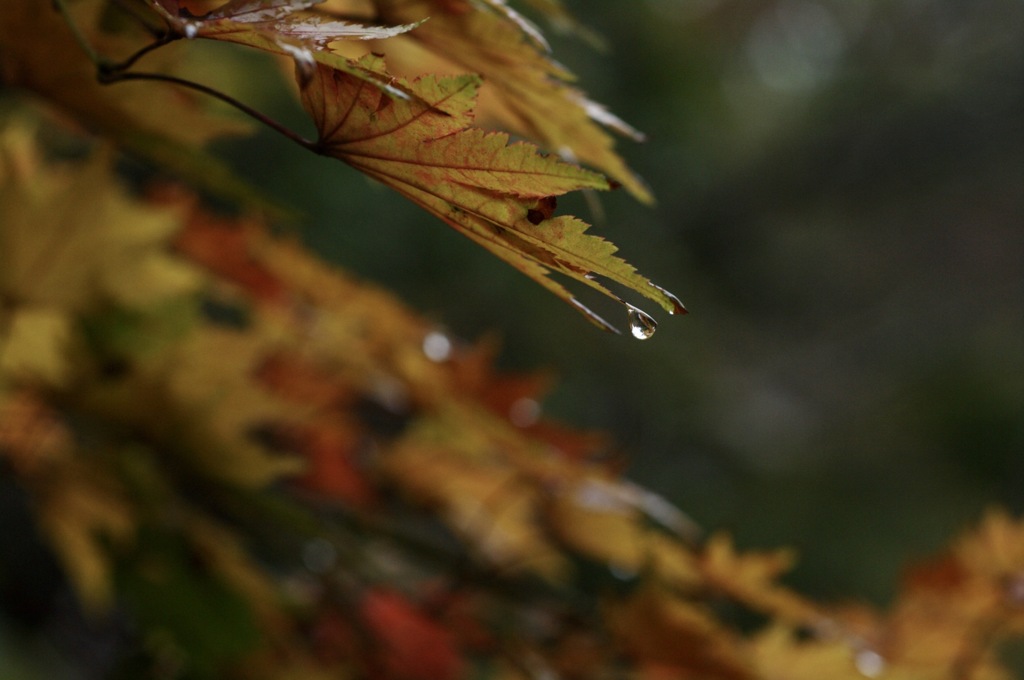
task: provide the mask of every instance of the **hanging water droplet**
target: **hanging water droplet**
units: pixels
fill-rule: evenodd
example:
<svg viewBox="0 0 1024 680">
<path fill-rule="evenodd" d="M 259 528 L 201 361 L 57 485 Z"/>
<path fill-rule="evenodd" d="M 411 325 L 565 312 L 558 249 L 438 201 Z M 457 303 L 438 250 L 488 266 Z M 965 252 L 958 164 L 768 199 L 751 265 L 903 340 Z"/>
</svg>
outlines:
<svg viewBox="0 0 1024 680">
<path fill-rule="evenodd" d="M 185 38 L 189 39 L 193 39 L 197 37 L 198 33 L 198 27 L 195 23 L 191 22 L 185 22 L 182 28 Z"/>
<path fill-rule="evenodd" d="M 854 663 L 858 671 L 864 676 L 868 678 L 878 678 L 885 671 L 886 665 L 885 659 L 877 652 L 868 648 L 859 650 L 855 655 Z"/>
<path fill-rule="evenodd" d="M 285 42 L 279 42 L 277 46 L 281 48 L 285 53 L 292 57 L 294 61 L 296 77 L 301 87 L 307 86 L 316 73 L 317 66 L 311 50 L 306 47 Z"/>
<path fill-rule="evenodd" d="M 631 333 L 636 339 L 645 340 L 653 336 L 657 327 L 657 323 L 654 318 L 641 310 L 631 305 L 627 304 L 628 310 L 628 320 Z"/>
<path fill-rule="evenodd" d="M 447 361 L 451 357 L 452 351 L 452 344 L 450 339 L 443 333 L 436 331 L 430 331 L 424 338 L 422 345 L 422 350 L 427 357 L 431 361 L 439 363 Z"/>
</svg>

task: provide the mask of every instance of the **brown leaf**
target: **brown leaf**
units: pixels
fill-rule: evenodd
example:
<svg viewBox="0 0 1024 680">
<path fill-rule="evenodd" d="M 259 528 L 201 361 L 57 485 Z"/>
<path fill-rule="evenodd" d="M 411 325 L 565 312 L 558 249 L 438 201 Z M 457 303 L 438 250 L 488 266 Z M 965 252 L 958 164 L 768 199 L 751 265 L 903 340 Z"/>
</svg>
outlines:
<svg viewBox="0 0 1024 680">
<path fill-rule="evenodd" d="M 674 596 L 669 591 L 646 585 L 627 599 L 606 604 L 606 620 L 611 631 L 630 655 L 639 662 L 654 663 L 672 667 L 683 677 L 693 676 L 708 680 L 754 680 L 756 676 L 749 662 L 740 651 L 735 635 L 717 623 L 708 612 Z"/>
</svg>

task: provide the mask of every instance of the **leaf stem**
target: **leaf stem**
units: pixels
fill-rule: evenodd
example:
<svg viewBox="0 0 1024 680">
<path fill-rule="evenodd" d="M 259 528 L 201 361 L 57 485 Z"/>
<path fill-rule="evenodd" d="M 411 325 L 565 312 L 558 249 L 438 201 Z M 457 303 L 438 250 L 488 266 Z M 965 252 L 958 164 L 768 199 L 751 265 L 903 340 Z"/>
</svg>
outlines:
<svg viewBox="0 0 1024 680">
<path fill-rule="evenodd" d="M 107 62 L 93 47 L 86 38 L 75 20 L 72 16 L 65 0 L 52 0 L 53 6 L 60 14 L 75 40 L 91 61 L 99 67 Z"/>
<path fill-rule="evenodd" d="M 167 32 L 155 36 L 155 41 L 146 45 L 119 63 L 114 63 L 108 58 L 100 54 L 90 43 L 74 18 L 71 14 L 65 0 L 52 0 L 54 6 L 61 15 L 76 42 L 85 53 L 91 62 L 96 65 L 101 82 L 112 82 L 111 74 L 126 70 L 147 54 L 180 38 L 181 36 Z M 129 13 L 142 24 L 148 31 L 153 32 L 153 28 L 145 24 L 142 18 L 126 7 L 118 3 L 122 10 Z"/>
<path fill-rule="evenodd" d="M 155 81 L 173 84 L 197 91 L 220 100 L 242 112 L 301 146 L 314 152 L 318 152 L 318 145 L 261 112 L 226 94 L 208 86 L 171 75 L 155 73 L 130 73 L 126 71 L 149 53 L 171 42 L 178 40 L 181 36 L 171 32 L 157 37 L 155 41 L 141 48 L 120 63 L 113 63 L 94 49 L 72 16 L 65 0 L 52 0 L 54 6 L 61 15 L 76 41 L 89 58 L 97 67 L 97 77 L 100 83 L 107 84 L 133 80 L 140 81 Z"/>
<path fill-rule="evenodd" d="M 134 80 L 139 81 L 155 81 L 173 84 L 202 93 L 215 98 L 231 106 L 308 150 L 316 152 L 318 147 L 316 142 L 309 140 L 282 124 L 254 108 L 218 90 L 196 82 L 170 75 L 155 73 L 108 71 L 100 73 L 100 80 L 105 84 Z"/>
<path fill-rule="evenodd" d="M 115 64 L 107 62 L 100 65 L 101 76 L 100 77 L 101 82 L 112 82 L 116 81 L 116 77 L 110 80 L 114 74 L 120 74 L 128 69 L 143 57 L 151 52 L 179 39 L 179 35 L 169 33 L 159 37 L 155 41 L 144 46 L 121 62 Z"/>
</svg>

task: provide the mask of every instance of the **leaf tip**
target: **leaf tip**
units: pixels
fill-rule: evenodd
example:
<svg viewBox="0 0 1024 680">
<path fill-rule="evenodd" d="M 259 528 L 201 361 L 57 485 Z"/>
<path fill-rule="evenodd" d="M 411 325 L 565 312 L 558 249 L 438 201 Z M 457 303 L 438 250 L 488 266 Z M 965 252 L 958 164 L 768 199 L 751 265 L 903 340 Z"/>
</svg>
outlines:
<svg viewBox="0 0 1024 680">
<path fill-rule="evenodd" d="M 603 330 L 617 335 L 621 335 L 621 331 L 574 297 L 569 297 L 568 301 L 591 322 Z"/>
<path fill-rule="evenodd" d="M 647 283 L 658 292 L 659 301 L 666 310 L 672 315 L 677 315 L 681 316 L 689 314 L 689 310 L 685 306 L 678 296 L 675 295 L 666 289 L 651 282 Z"/>
</svg>

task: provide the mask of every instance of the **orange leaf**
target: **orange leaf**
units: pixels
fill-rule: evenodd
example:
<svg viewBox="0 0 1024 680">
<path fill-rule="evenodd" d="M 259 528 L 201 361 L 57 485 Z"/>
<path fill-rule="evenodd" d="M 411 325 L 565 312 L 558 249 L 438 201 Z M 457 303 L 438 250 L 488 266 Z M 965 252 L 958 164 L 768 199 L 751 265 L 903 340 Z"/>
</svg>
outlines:
<svg viewBox="0 0 1024 680">
<path fill-rule="evenodd" d="M 376 657 L 386 677 L 390 680 L 449 680 L 459 677 L 462 673 L 464 664 L 450 633 L 428 617 L 400 594 L 385 590 L 372 590 L 365 595 L 361 605 L 361 613 L 367 627 L 381 646 Z"/>
<path fill-rule="evenodd" d="M 258 300 L 272 301 L 284 299 L 284 285 L 252 256 L 250 249 L 253 231 L 234 221 L 219 219 L 201 211 L 194 210 L 186 226 L 177 237 L 176 248 L 188 257 L 218 275 L 238 285 Z"/>
<path fill-rule="evenodd" d="M 715 621 L 708 612 L 655 587 L 648 586 L 639 590 L 629 598 L 609 605 L 606 617 L 610 628 L 629 653 L 639 661 L 675 667 L 682 677 L 697 677 L 708 680 L 751 680 L 755 677 L 746 659 L 741 656 L 734 636 Z"/>
<path fill-rule="evenodd" d="M 300 436 L 299 446 L 307 458 L 308 465 L 304 474 L 297 480 L 298 484 L 310 490 L 355 506 L 368 506 L 375 498 L 374 488 L 354 461 L 361 439 L 361 433 L 353 426 L 347 426 L 341 422 L 334 421 L 309 428 Z"/>
</svg>

